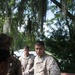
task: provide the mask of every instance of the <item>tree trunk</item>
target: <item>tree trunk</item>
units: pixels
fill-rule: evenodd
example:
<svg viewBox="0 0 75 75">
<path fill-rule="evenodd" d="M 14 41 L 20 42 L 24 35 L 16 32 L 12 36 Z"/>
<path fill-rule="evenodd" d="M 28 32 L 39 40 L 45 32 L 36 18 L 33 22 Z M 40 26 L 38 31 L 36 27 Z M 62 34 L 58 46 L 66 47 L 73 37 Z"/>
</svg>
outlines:
<svg viewBox="0 0 75 75">
<path fill-rule="evenodd" d="M 53 3 L 61 9 L 62 9 L 62 7 L 66 10 L 67 14 L 67 16 L 70 16 L 68 17 L 74 21 L 75 21 L 75 16 L 72 15 L 64 6 L 57 1 L 55 0 L 51 0 Z"/>
</svg>

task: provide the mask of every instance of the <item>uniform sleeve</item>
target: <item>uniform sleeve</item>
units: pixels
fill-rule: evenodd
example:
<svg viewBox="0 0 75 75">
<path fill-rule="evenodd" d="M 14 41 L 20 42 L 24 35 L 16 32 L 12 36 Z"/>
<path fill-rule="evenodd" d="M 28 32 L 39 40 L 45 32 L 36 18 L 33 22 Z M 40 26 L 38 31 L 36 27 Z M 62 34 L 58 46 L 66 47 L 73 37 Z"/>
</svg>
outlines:
<svg viewBox="0 0 75 75">
<path fill-rule="evenodd" d="M 29 71 L 29 72 L 33 72 L 34 70 L 34 65 Z"/>
<path fill-rule="evenodd" d="M 34 56 L 32 54 L 28 62 L 28 64 L 26 68 L 25 72 L 32 73 L 33 73 L 34 68 L 33 70 L 34 60 Z"/>
<path fill-rule="evenodd" d="M 48 58 L 47 63 L 47 71 L 48 75 L 61 75 L 60 72 L 60 70 L 56 62 L 53 57 L 49 57 L 51 58 Z"/>
</svg>

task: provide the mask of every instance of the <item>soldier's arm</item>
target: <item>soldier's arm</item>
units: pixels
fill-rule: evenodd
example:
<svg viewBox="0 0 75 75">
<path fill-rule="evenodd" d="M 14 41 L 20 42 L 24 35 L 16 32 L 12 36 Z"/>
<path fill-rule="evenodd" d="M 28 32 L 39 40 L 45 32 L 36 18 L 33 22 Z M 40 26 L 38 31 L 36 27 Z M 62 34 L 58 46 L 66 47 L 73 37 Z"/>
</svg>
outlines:
<svg viewBox="0 0 75 75">
<path fill-rule="evenodd" d="M 29 68 L 29 72 L 33 72 L 34 71 L 34 67 L 33 66 L 30 70 Z"/>
<path fill-rule="evenodd" d="M 47 64 L 47 71 L 49 75 L 61 75 L 60 70 L 57 63 L 56 62 L 52 56 L 48 61 Z"/>
</svg>

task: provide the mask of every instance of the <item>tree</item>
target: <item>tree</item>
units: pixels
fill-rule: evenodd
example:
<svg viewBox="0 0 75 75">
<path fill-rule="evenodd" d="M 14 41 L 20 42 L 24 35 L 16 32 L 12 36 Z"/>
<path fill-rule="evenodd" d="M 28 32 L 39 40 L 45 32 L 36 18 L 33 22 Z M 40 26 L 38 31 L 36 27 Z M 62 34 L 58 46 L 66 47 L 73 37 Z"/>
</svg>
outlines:
<svg viewBox="0 0 75 75">
<path fill-rule="evenodd" d="M 53 9 L 51 9 L 55 15 L 55 17 L 49 21 L 47 22 L 49 22 L 48 25 L 49 25 L 51 30 L 53 31 L 49 33 L 52 34 L 49 36 L 51 37 L 46 39 L 47 41 L 46 40 L 47 50 L 48 50 L 52 53 L 53 53 L 54 56 L 60 60 L 60 61 L 59 65 L 62 72 L 75 72 L 74 69 L 73 71 L 75 65 L 74 64 L 75 61 L 74 56 L 75 55 L 74 51 L 75 47 L 74 48 L 75 42 L 75 37 L 74 39 L 75 35 L 75 27 L 74 23 L 75 25 L 74 21 L 75 17 L 74 19 L 74 6 L 70 6 L 74 3 L 70 0 L 66 1 L 68 0 L 59 0 L 64 2 L 63 3 L 62 5 L 62 2 L 59 3 L 57 0 L 52 0 L 53 3 L 57 5 L 56 6 L 54 5 L 51 7 L 49 7 Z M 54 21 L 54 26 L 57 28 L 55 29 L 50 25 L 53 24 Z M 60 7 L 60 11 L 59 9 Z M 65 28 L 66 26 L 66 30 Z"/>
<path fill-rule="evenodd" d="M 74 60 L 75 61 L 73 57 L 75 56 L 74 52 L 73 52 L 75 48 L 74 49 L 75 39 L 75 22 L 74 24 L 75 17 L 74 12 L 75 12 L 74 8 L 75 10 L 75 1 L 73 0 L 0 0 L 0 33 L 2 33 L 3 32 L 12 36 L 14 40 L 12 44 L 12 50 L 18 50 L 18 49 L 23 47 L 25 44 L 29 45 L 33 50 L 33 42 L 34 44 L 35 40 L 39 40 L 40 39 L 46 42 L 48 50 L 54 54 L 54 56 L 63 60 L 61 65 L 61 69 L 64 71 L 66 71 L 66 69 L 65 68 L 70 67 L 70 70 L 74 68 L 70 66 L 69 67 L 69 63 L 70 64 L 74 66 Z M 46 22 L 48 26 L 49 26 L 52 31 L 51 33 L 50 31 L 49 37 L 46 37 L 44 34 L 44 27 L 43 29 L 44 24 L 42 23 Z M 46 14 L 47 10 L 51 10 L 55 16 L 55 17 L 50 20 L 47 21 L 46 18 Z M 67 64 L 65 66 L 64 70 L 62 67 L 63 64 L 64 66 L 64 62 L 65 63 L 68 63 L 68 66 Z M 20 32 L 20 30 L 23 26 L 24 29 L 23 32 Z M 50 1 L 54 4 L 50 4 L 51 6 L 48 5 Z M 53 23 L 56 28 L 52 27 L 53 25 Z M 59 54 L 58 52 L 59 49 Z M 60 56 L 63 55 L 65 56 Z M 65 28 L 66 26 L 66 30 Z M 73 63 L 71 63 L 72 61 Z"/>
</svg>

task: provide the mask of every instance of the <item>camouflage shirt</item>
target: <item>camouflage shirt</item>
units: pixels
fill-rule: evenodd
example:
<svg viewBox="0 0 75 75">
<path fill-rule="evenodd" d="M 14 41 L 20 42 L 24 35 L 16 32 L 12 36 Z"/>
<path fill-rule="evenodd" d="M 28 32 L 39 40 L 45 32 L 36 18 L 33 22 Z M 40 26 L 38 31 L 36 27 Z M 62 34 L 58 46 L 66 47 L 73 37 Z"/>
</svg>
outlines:
<svg viewBox="0 0 75 75">
<path fill-rule="evenodd" d="M 60 70 L 56 62 L 53 57 L 49 56 L 51 55 L 44 54 L 42 57 L 36 56 L 34 60 L 34 75 L 60 75 Z"/>
<path fill-rule="evenodd" d="M 19 59 L 21 62 L 22 69 L 22 73 L 23 75 L 27 75 L 26 72 L 30 72 L 29 73 L 28 75 L 33 75 L 33 68 L 32 70 L 34 62 L 34 57 L 36 57 L 32 54 L 28 54 L 30 55 L 26 57 L 24 55 L 19 58 Z"/>
</svg>

